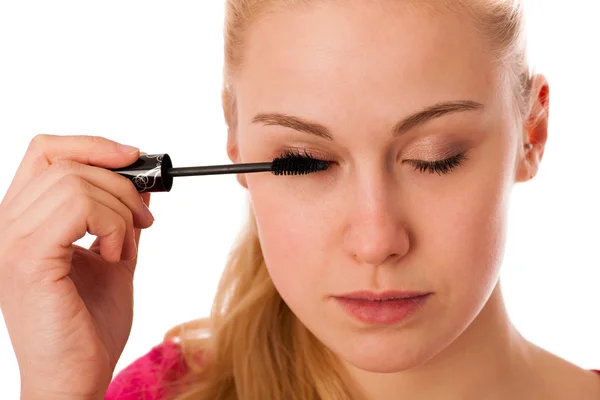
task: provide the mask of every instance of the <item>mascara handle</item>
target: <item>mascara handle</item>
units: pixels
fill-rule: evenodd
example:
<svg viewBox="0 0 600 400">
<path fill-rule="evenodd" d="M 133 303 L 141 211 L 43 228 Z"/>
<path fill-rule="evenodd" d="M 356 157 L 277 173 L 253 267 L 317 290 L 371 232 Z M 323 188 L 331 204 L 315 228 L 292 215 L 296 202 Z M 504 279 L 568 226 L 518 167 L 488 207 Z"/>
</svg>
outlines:
<svg viewBox="0 0 600 400">
<path fill-rule="evenodd" d="M 137 161 L 130 165 L 125 167 L 109 170 L 127 178 L 132 182 L 139 193 L 154 192 L 169 192 L 173 184 L 173 177 L 168 174 L 167 170 L 172 168 L 172 162 L 168 154 L 141 154 Z"/>
</svg>

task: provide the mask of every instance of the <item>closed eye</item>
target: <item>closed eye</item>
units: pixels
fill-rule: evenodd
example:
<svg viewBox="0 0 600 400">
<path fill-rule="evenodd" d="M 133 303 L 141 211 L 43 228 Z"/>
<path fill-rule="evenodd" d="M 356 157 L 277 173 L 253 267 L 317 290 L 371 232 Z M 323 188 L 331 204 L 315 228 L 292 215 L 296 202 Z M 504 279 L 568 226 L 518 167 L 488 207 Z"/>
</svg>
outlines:
<svg viewBox="0 0 600 400">
<path fill-rule="evenodd" d="M 446 159 L 436 161 L 406 160 L 413 165 L 416 171 L 423 173 L 427 172 L 431 174 L 437 173 L 440 176 L 448 173 L 460 166 L 468 159 L 465 152 L 463 152 Z M 288 149 L 280 155 L 281 158 L 289 160 L 317 160 L 332 163 L 328 160 L 323 160 L 314 156 L 305 150 L 300 151 L 297 149 Z"/>
<path fill-rule="evenodd" d="M 452 157 L 442 160 L 430 162 L 428 161 L 414 160 L 410 160 L 410 163 L 414 165 L 415 170 L 421 172 L 421 173 L 428 172 L 432 174 L 436 173 L 439 175 L 448 174 L 454 169 L 461 165 L 466 159 L 467 161 L 466 153 L 463 152 Z"/>
</svg>

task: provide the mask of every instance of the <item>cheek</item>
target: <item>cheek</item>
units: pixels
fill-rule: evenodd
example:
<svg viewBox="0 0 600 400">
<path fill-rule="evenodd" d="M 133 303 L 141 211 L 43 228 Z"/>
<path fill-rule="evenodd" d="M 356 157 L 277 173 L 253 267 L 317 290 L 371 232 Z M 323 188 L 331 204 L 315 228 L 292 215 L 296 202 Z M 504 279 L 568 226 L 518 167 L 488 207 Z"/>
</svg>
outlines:
<svg viewBox="0 0 600 400">
<path fill-rule="evenodd" d="M 506 217 L 508 201 L 510 192 L 506 184 L 510 175 L 509 169 L 493 167 L 502 164 L 501 160 L 490 160 L 486 162 L 478 162 L 478 167 L 441 199 L 424 198 L 420 199 L 421 206 L 427 205 L 427 217 L 422 213 L 422 218 L 430 223 L 419 225 L 424 229 L 419 236 L 426 248 L 425 254 L 435 258 L 431 263 L 437 267 L 431 273 L 439 273 L 439 278 L 429 277 L 439 282 L 447 296 L 447 308 L 456 312 L 472 312 L 484 304 L 496 284 L 502 262 L 506 233 Z"/>
<path fill-rule="evenodd" d="M 327 232 L 327 224 L 321 216 L 326 213 L 322 205 L 317 202 L 306 201 L 302 196 L 287 188 L 288 183 L 274 181 L 274 179 L 295 179 L 293 178 L 265 177 L 253 177 L 248 180 L 248 187 L 256 219 L 263 255 L 270 275 L 276 287 L 286 302 L 294 304 L 294 298 L 306 296 L 307 287 L 317 290 L 322 283 L 322 267 L 325 263 L 324 245 Z M 271 195 L 279 192 L 278 196 Z"/>
<path fill-rule="evenodd" d="M 504 248 L 505 226 L 505 206 L 491 193 L 497 189 L 491 186 L 487 192 L 483 187 L 474 190 L 479 196 L 474 199 L 464 198 L 460 205 L 456 206 L 453 211 L 451 205 L 447 210 L 444 230 L 447 234 L 445 240 L 438 235 L 435 242 L 430 243 L 436 248 L 444 249 L 453 261 L 451 278 L 455 287 L 461 287 L 467 289 L 486 288 L 497 275 L 501 262 L 501 256 Z M 476 193 L 464 192 L 465 197 Z"/>
</svg>

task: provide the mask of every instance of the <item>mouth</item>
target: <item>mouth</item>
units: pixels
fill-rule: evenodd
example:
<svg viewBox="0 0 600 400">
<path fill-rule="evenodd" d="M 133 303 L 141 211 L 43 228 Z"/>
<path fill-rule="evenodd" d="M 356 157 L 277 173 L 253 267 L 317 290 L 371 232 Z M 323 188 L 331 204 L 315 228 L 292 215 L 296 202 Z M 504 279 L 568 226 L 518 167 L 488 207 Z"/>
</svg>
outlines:
<svg viewBox="0 0 600 400">
<path fill-rule="evenodd" d="M 332 297 L 336 303 L 350 316 L 362 324 L 375 325 L 389 325 L 398 323 L 413 315 L 425 305 L 426 301 L 433 293 L 419 292 L 395 291 L 389 291 L 381 293 L 377 293 L 366 291 L 359 291 Z"/>
<path fill-rule="evenodd" d="M 387 291 L 379 293 L 368 291 L 358 291 L 354 292 L 333 296 L 334 298 L 355 300 L 376 301 L 398 300 L 414 298 L 424 296 L 425 296 L 431 293 L 427 292 L 405 291 Z"/>
</svg>

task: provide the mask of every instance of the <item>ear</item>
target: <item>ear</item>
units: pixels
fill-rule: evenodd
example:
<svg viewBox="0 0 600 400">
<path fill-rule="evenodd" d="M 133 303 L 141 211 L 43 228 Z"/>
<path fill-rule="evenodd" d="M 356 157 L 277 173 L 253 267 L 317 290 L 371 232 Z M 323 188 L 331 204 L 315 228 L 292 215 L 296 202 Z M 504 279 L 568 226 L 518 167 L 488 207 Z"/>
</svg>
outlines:
<svg viewBox="0 0 600 400">
<path fill-rule="evenodd" d="M 239 147 L 237 139 L 237 133 L 234 129 L 228 128 L 227 145 L 227 152 L 228 156 L 233 163 L 240 163 L 241 161 L 239 155 Z M 248 188 L 245 176 L 244 174 L 237 174 L 236 177 L 238 181 L 244 188 Z"/>
<path fill-rule="evenodd" d="M 516 182 L 524 182 L 530 180 L 537 174 L 543 155 L 547 139 L 548 129 L 549 107 L 549 85 L 547 79 L 542 75 L 533 76 L 532 89 L 535 99 L 529 115 L 527 117 L 523 128 L 523 134 L 520 140 L 518 152 L 517 156 L 518 162 L 515 178 Z"/>
</svg>

